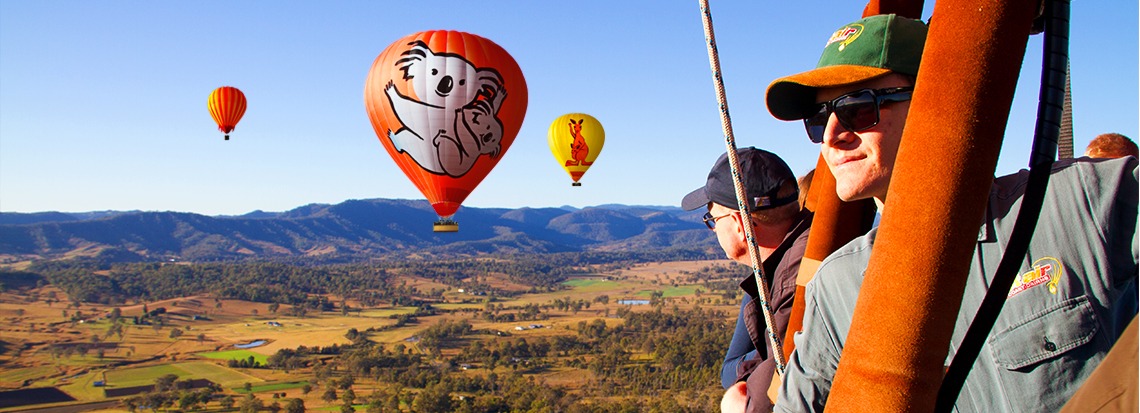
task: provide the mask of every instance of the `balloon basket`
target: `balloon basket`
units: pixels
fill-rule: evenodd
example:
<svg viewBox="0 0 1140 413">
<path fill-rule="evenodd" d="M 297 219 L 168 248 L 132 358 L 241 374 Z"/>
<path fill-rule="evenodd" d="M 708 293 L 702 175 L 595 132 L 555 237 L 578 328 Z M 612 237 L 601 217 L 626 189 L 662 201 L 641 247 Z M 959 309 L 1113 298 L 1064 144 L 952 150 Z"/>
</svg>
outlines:
<svg viewBox="0 0 1140 413">
<path fill-rule="evenodd" d="M 458 223 L 455 221 L 447 219 L 443 219 L 436 221 L 433 225 L 433 232 L 458 232 Z"/>
<path fill-rule="evenodd" d="M 582 186 L 580 182 L 573 182 L 571 185 L 574 187 L 578 187 Z"/>
<path fill-rule="evenodd" d="M 225 135 L 224 136 L 224 140 L 229 140 L 229 135 L 227 134 Z"/>
</svg>

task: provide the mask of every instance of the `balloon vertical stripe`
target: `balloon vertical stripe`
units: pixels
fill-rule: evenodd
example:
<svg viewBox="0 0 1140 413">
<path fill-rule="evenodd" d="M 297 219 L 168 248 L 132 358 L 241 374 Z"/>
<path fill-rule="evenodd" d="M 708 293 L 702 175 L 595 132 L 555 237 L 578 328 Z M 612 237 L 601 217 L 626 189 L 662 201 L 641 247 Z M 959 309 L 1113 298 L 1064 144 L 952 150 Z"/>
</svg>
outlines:
<svg viewBox="0 0 1140 413">
<path fill-rule="evenodd" d="M 224 86 L 214 90 L 210 95 L 208 99 L 208 108 L 211 115 L 218 126 L 218 129 L 226 135 L 224 138 L 229 139 L 228 134 L 233 131 L 245 112 L 247 103 L 244 94 L 236 88 L 229 86 Z"/>
</svg>

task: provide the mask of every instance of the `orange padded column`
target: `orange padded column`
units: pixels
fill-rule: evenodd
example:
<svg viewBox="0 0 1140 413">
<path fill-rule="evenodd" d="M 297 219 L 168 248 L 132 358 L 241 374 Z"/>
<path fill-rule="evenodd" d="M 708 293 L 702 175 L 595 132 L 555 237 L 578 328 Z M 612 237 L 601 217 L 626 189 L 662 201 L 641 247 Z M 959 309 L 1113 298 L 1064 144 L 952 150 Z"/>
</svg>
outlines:
<svg viewBox="0 0 1140 413">
<path fill-rule="evenodd" d="M 933 410 L 955 321 L 994 172 L 1032 20 L 1037 8 L 1037 0 L 967 0 L 936 2 L 911 108 L 878 234 L 828 404 L 828 412 L 925 412 Z"/>
</svg>

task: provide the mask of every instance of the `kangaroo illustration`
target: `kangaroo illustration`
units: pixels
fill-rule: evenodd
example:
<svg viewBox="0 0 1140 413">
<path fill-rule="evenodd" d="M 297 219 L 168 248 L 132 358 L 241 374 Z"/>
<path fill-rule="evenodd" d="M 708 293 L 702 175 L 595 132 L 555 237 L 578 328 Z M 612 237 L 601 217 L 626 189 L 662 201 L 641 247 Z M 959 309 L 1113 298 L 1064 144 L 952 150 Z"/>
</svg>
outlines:
<svg viewBox="0 0 1140 413">
<path fill-rule="evenodd" d="M 586 159 L 589 153 L 589 148 L 585 139 L 581 134 L 582 124 L 585 119 L 579 119 L 576 123 L 574 119 L 570 119 L 569 125 L 570 133 L 574 138 L 570 145 L 571 155 L 571 159 L 566 161 L 565 166 L 590 166 L 594 162 L 587 162 Z"/>
</svg>

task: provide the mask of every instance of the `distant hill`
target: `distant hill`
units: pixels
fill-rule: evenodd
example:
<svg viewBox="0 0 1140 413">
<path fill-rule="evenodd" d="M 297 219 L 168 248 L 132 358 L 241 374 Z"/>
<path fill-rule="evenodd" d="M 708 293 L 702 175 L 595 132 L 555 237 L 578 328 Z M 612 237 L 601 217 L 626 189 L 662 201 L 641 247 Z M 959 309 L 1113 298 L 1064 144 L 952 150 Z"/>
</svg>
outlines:
<svg viewBox="0 0 1140 413">
<path fill-rule="evenodd" d="M 515 209 L 463 207 L 457 215 L 461 230 L 456 233 L 433 233 L 430 225 L 437 217 L 427 202 L 420 200 L 348 200 L 335 205 L 311 204 L 281 213 L 257 211 L 238 216 L 208 216 L 190 213 L 168 212 L 0 213 L 0 255 L 53 259 L 66 257 L 93 256 L 116 261 L 179 260 L 199 261 L 286 258 L 349 261 L 379 257 L 424 254 L 537 253 L 587 251 L 650 251 L 673 248 L 715 251 L 716 237 L 699 222 L 702 211 L 684 211 L 676 207 L 607 205 L 583 208 L 525 208 Z"/>
</svg>

